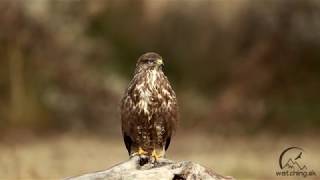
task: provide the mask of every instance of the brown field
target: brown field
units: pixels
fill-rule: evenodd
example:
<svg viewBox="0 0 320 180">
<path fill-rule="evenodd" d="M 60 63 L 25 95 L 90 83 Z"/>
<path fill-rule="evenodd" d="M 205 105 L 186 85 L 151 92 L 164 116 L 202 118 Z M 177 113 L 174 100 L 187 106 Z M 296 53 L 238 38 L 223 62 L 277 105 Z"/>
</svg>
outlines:
<svg viewBox="0 0 320 180">
<path fill-rule="evenodd" d="M 128 157 L 120 136 L 111 138 L 91 136 L 89 135 L 65 135 L 57 136 L 50 138 L 22 138 L 18 141 L 13 142 L 8 140 L 0 143 L 0 179 L 16 180 L 21 179 L 59 179 L 70 176 L 78 175 L 83 173 L 105 169 L 128 158 Z M 291 137 L 274 137 L 267 135 L 261 135 L 238 137 L 220 137 L 213 135 L 206 135 L 199 133 L 184 136 L 178 135 L 175 137 L 167 154 L 169 159 L 180 160 L 190 160 L 209 167 L 222 174 L 234 176 L 238 179 L 276 179 L 275 172 L 278 168 L 278 159 L 279 155 L 284 148 L 291 146 L 298 146 L 303 147 L 305 151 L 304 156 L 307 160 L 306 164 L 309 169 L 314 169 L 319 176 L 320 174 L 320 144 L 317 136 Z M 284 176 L 278 179 L 286 179 Z"/>
</svg>

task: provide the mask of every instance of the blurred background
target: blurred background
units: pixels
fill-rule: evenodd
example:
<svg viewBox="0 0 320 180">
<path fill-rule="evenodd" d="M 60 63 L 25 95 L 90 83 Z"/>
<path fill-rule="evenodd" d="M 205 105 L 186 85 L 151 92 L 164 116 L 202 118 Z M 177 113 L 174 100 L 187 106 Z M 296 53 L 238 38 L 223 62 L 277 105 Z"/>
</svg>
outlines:
<svg viewBox="0 0 320 180">
<path fill-rule="evenodd" d="M 299 146 L 307 150 L 309 156 L 308 165 L 319 173 L 320 145 L 317 139 L 320 126 L 320 2 L 315 0 L 261 0 L 257 1 L 243 0 L 224 1 L 220 0 L 153 0 L 94 0 L 90 1 L 30 0 L 2 0 L 0 4 L 1 15 L 0 20 L 0 179 L 53 179 L 65 177 L 106 168 L 128 158 L 121 136 L 119 105 L 121 97 L 132 76 L 137 58 L 145 52 L 154 51 L 163 56 L 165 63 L 165 71 L 178 96 L 180 108 L 180 127 L 169 149 L 168 157 L 175 160 L 191 160 L 207 166 L 224 175 L 230 175 L 240 179 L 274 179 L 278 164 L 278 157 L 282 150 L 292 145 Z"/>
</svg>

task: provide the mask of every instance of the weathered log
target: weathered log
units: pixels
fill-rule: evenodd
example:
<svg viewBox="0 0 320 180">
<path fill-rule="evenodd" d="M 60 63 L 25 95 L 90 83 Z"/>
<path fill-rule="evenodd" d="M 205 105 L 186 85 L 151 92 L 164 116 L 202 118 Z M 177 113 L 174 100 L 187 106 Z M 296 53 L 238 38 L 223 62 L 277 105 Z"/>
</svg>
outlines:
<svg viewBox="0 0 320 180">
<path fill-rule="evenodd" d="M 223 176 L 216 173 L 211 170 L 196 163 L 190 161 L 186 161 L 176 162 L 166 159 L 160 159 L 156 162 L 152 162 L 149 158 L 145 157 L 134 156 L 127 161 L 123 162 L 112 167 L 106 170 L 90 173 L 74 177 L 67 178 L 66 180 L 130 180 L 134 179 L 143 180 L 203 180 L 233 180 L 233 178 L 229 176 Z"/>
</svg>

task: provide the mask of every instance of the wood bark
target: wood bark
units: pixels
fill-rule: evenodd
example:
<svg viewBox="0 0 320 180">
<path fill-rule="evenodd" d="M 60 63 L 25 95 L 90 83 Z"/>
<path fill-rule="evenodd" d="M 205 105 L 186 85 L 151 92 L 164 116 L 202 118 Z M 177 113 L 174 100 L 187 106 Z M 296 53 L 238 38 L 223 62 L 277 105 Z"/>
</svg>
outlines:
<svg viewBox="0 0 320 180">
<path fill-rule="evenodd" d="M 196 163 L 189 161 L 185 161 L 175 162 L 171 160 L 165 159 L 160 159 L 155 162 L 146 157 L 133 156 L 129 160 L 116 165 L 106 170 L 84 174 L 83 175 L 67 178 L 65 180 L 131 180 L 135 179 L 142 180 L 232 180 L 235 178 L 228 176 L 224 176 L 220 175 L 209 169 Z"/>
</svg>

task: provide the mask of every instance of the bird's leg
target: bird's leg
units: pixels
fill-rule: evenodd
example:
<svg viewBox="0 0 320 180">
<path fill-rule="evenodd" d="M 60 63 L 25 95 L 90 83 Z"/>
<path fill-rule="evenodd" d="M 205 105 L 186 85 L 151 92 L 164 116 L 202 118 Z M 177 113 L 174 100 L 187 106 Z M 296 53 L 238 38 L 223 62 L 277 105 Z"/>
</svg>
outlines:
<svg viewBox="0 0 320 180">
<path fill-rule="evenodd" d="M 155 149 L 152 151 L 151 157 L 152 156 L 153 157 L 156 162 L 160 157 L 160 155 L 158 155 Z"/>
<path fill-rule="evenodd" d="M 140 147 L 139 146 L 138 153 L 140 155 L 147 155 L 148 153 L 149 152 L 145 151 Z"/>
<path fill-rule="evenodd" d="M 164 152 L 160 150 L 160 151 L 155 150 L 157 149 L 153 149 L 151 156 L 152 157 L 153 157 L 154 162 L 158 162 L 159 160 L 159 159 L 164 157 Z"/>
<path fill-rule="evenodd" d="M 139 147 L 137 152 L 135 152 L 130 156 L 137 156 L 135 155 L 141 156 L 149 154 L 148 153 L 148 152 L 143 150 L 142 147 Z"/>
</svg>

